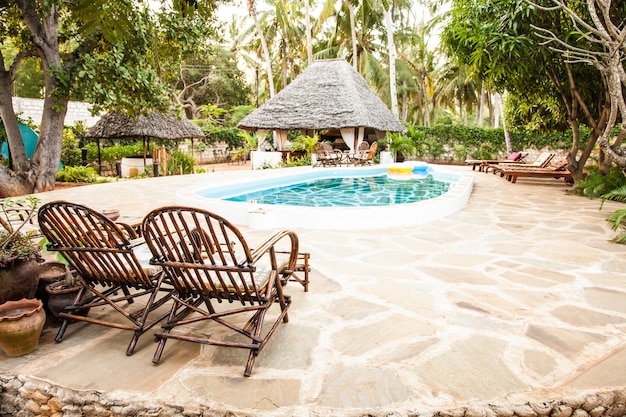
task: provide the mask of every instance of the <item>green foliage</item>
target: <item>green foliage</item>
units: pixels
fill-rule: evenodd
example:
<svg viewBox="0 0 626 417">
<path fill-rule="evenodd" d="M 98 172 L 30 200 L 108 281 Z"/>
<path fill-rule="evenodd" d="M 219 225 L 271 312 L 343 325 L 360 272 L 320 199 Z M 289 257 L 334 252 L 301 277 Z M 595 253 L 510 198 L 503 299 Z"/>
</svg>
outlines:
<svg viewBox="0 0 626 417">
<path fill-rule="evenodd" d="M 235 160 L 239 159 L 246 153 L 257 149 L 258 144 L 258 140 L 257 136 L 246 131 L 241 130 L 237 135 L 242 138 L 245 142 L 244 146 L 240 149 L 236 151 L 232 158 Z"/>
<path fill-rule="evenodd" d="M 61 161 L 65 166 L 70 165 L 79 165 L 82 161 L 81 162 L 82 157 L 81 150 L 79 147 L 79 142 L 73 129 L 66 127 L 63 131 L 63 137 L 61 155 Z"/>
<path fill-rule="evenodd" d="M 415 145 L 417 158 L 432 158 L 437 159 L 443 156 L 449 159 L 455 159 L 461 163 L 467 154 L 472 159 L 496 159 L 500 157 L 505 157 L 507 153 L 503 129 L 472 127 L 455 124 L 446 124 L 429 127 L 419 126 L 409 126 L 406 135 L 412 139 Z M 560 150 L 564 151 L 570 148 L 573 140 L 571 130 L 560 132 L 549 132 L 545 133 L 536 131 L 522 130 L 510 132 L 513 150 L 543 149 Z M 581 143 L 585 144 L 589 138 L 589 129 L 580 129 Z"/>
<path fill-rule="evenodd" d="M 133 144 L 123 145 L 115 145 L 107 146 L 101 142 L 100 155 L 100 159 L 102 163 L 106 163 L 113 164 L 124 157 L 137 156 L 143 156 L 143 145 L 140 140 Z M 92 142 L 85 145 L 87 152 L 87 157 L 89 162 L 98 162 L 98 148 L 97 143 Z"/>
<path fill-rule="evenodd" d="M 56 177 L 57 181 L 64 182 L 71 182 L 76 183 L 80 182 L 87 183 L 97 183 L 108 182 L 107 178 L 99 177 L 96 171 L 93 167 L 89 166 L 64 166 L 64 168 L 58 172 Z"/>
<path fill-rule="evenodd" d="M 317 134 L 313 136 L 303 135 L 298 135 L 293 142 L 291 150 L 294 151 L 303 151 L 309 154 L 314 153 L 315 146 L 318 142 L 319 138 Z"/>
<path fill-rule="evenodd" d="M 24 199 L 15 199 L 7 198 L 3 199 L 0 205 L 2 228 L 0 232 L 0 266 L 4 267 L 10 265 L 16 260 L 40 260 L 41 249 L 32 239 L 31 233 L 22 232 L 23 227 L 28 224 L 35 215 L 40 201 L 37 197 L 30 196 Z"/>
<path fill-rule="evenodd" d="M 613 166 L 607 175 L 600 175 L 598 172 L 597 166 L 589 166 L 586 168 L 587 174 L 586 179 L 576 182 L 570 191 L 573 194 L 583 195 L 592 198 L 615 199 L 621 201 L 614 198 L 610 198 L 612 190 L 616 190 L 619 189 L 626 184 L 626 177 L 619 167 Z"/>
<path fill-rule="evenodd" d="M 282 163 L 281 162 L 281 167 L 289 167 L 306 166 L 310 166 L 312 162 L 310 154 L 307 154 L 300 157 L 290 157 L 286 162 Z"/>
<path fill-rule="evenodd" d="M 619 209 L 612 213 L 606 220 L 612 224 L 613 230 L 618 232 L 618 235 L 614 238 L 614 242 L 622 244 L 626 244 L 626 208 Z M 603 204 L 605 200 L 611 200 L 626 203 L 626 180 L 625 183 L 619 187 L 602 196 Z"/>
<path fill-rule="evenodd" d="M 406 135 L 402 135 L 397 133 L 387 133 L 388 144 L 390 151 L 394 154 L 394 159 L 411 157 L 414 153 L 416 149 L 416 145 L 412 137 Z"/>
<path fill-rule="evenodd" d="M 231 126 L 235 127 L 242 119 L 255 110 L 255 107 L 251 105 L 240 105 L 238 106 L 234 106 L 230 111 L 231 116 L 229 121 Z"/>
<path fill-rule="evenodd" d="M 167 175 L 171 175 L 192 174 L 194 166 L 194 161 L 193 156 L 183 152 L 179 151 L 172 151 L 167 161 Z"/>
<path fill-rule="evenodd" d="M 239 134 L 241 130 L 237 128 L 226 128 L 211 126 L 199 126 L 205 136 L 204 142 L 211 144 L 222 142 L 227 144 L 227 149 L 230 150 L 241 148 L 244 144 L 244 142 Z"/>
</svg>

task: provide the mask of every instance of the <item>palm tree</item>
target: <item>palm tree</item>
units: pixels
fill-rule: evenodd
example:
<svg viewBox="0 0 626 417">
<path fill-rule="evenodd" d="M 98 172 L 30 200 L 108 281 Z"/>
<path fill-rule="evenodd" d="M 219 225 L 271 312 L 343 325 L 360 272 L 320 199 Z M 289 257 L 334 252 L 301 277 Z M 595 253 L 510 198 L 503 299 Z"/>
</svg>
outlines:
<svg viewBox="0 0 626 417">
<path fill-rule="evenodd" d="M 394 41 L 393 14 L 393 3 L 389 3 L 389 0 L 382 0 L 382 2 L 384 13 L 384 19 L 387 35 L 387 47 L 389 59 L 389 88 L 391 103 L 391 112 L 397 119 L 399 116 L 396 83 L 396 51 Z"/>
<path fill-rule="evenodd" d="M 268 77 L 269 88 L 270 92 L 270 97 L 273 97 L 275 95 L 275 91 L 273 78 L 271 57 L 269 51 L 266 40 L 263 33 L 260 22 L 257 17 L 256 4 L 256 0 L 248 0 L 248 10 L 249 14 L 253 20 L 258 35 L 260 39 L 263 50 L 263 54 L 265 59 L 265 65 Z"/>
<path fill-rule="evenodd" d="M 471 110 L 477 102 L 477 92 L 476 83 L 469 66 L 465 64 L 460 64 L 450 61 L 438 70 L 437 85 L 438 85 L 436 93 L 438 101 L 443 104 L 448 103 L 456 103 L 456 108 L 461 122 L 466 122 L 465 112 Z"/>
</svg>

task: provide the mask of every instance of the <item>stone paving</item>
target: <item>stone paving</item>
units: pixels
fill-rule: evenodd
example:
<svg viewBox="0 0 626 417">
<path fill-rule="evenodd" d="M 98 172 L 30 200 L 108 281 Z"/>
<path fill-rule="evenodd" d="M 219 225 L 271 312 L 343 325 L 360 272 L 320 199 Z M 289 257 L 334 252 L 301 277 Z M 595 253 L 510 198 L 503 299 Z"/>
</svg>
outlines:
<svg viewBox="0 0 626 417">
<path fill-rule="evenodd" d="M 280 327 L 257 360 L 250 379 L 242 376 L 246 352 L 170 341 L 159 366 L 152 365 L 153 339 L 144 335 L 132 357 L 124 356 L 128 335 L 118 330 L 80 324 L 70 326 L 62 343 L 55 344 L 55 323 L 45 328 L 38 351 L 20 358 L 8 358 L 0 351 L 0 374 L 21 374 L 77 390 L 96 390 L 117 395 L 212 410 L 212 415 L 334 416 L 367 415 L 414 415 L 487 404 L 521 404 L 626 388 L 626 291 L 624 287 L 625 247 L 609 242 L 615 236 L 605 218 L 622 204 L 607 202 L 601 211 L 599 201 L 565 194 L 564 182 L 550 179 L 520 179 L 516 185 L 490 174 L 475 173 L 474 191 L 466 208 L 446 218 L 418 226 L 393 230 L 357 231 L 297 230 L 302 251 L 311 252 L 311 290 L 306 294 L 296 282 L 286 287 L 293 300 L 289 323 Z M 60 199 L 83 203 L 98 209 L 118 207 L 124 216 L 140 216 L 156 206 L 175 204 L 174 193 L 179 187 L 239 176 L 243 180 L 263 172 L 237 171 L 129 181 L 59 190 L 38 195 L 45 201 Z M 268 236 L 270 231 L 241 228 L 253 245 Z M 449 167 L 466 173 L 469 167 Z"/>
</svg>

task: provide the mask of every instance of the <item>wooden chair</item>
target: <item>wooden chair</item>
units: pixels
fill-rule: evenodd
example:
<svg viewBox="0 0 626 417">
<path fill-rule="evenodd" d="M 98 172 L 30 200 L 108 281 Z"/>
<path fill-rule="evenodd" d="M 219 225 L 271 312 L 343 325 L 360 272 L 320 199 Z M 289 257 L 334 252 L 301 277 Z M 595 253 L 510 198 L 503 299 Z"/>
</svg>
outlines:
<svg viewBox="0 0 626 417">
<path fill-rule="evenodd" d="M 295 233 L 288 231 L 279 231 L 252 251 L 236 227 L 222 217 L 204 210 L 185 207 L 164 207 L 151 212 L 144 218 L 143 234 L 153 255 L 152 263 L 163 268 L 175 288 L 174 303 L 167 321 L 162 324 L 162 331 L 155 334 L 159 343 L 152 361 L 159 364 L 167 339 L 171 339 L 233 348 L 248 349 L 249 353 L 244 375 L 250 376 L 256 358 L 275 331 L 279 323 L 288 321 L 287 312 L 291 302 L 290 298 L 283 293 L 283 283 L 287 282 L 296 267 L 298 256 L 298 239 Z M 242 335 L 245 341 L 226 340 L 222 337 L 194 334 L 190 328 L 201 321 L 212 322 L 223 326 L 235 334 Z M 278 310 L 267 324 L 265 322 L 275 302 Z M 221 334 L 212 330 L 211 335 Z"/>
<path fill-rule="evenodd" d="M 378 143 L 374 142 L 369 148 L 368 152 L 360 156 L 357 156 L 354 160 L 355 165 L 369 165 L 373 164 L 373 159 L 376 154 Z"/>
<path fill-rule="evenodd" d="M 334 166 L 338 165 L 342 162 L 343 158 L 343 153 L 339 150 L 333 149 L 329 143 L 323 142 L 318 142 L 315 146 L 315 154 L 317 162 L 315 166 L 321 165 L 322 166 Z"/>
<path fill-rule="evenodd" d="M 69 324 L 75 321 L 81 321 L 130 331 L 134 333 L 126 351 L 126 355 L 132 355 L 139 337 L 167 316 L 167 312 L 149 316 L 151 312 L 162 306 L 172 298 L 173 287 L 164 285 L 165 275 L 161 268 L 149 265 L 150 251 L 141 239 L 131 239 L 135 236 L 132 228 L 121 228 L 102 213 L 81 205 L 63 201 L 56 201 L 42 205 L 38 214 L 41 231 L 48 240 L 48 249 L 60 253 L 79 274 L 77 281 L 82 287 L 73 304 L 58 315 L 63 320 L 55 340 L 60 343 Z M 100 306 L 108 306 L 105 313 L 116 312 L 120 314 L 87 317 L 83 312 Z M 127 311 L 128 304 L 133 304 L 138 296 L 145 300 L 145 307 Z"/>
</svg>

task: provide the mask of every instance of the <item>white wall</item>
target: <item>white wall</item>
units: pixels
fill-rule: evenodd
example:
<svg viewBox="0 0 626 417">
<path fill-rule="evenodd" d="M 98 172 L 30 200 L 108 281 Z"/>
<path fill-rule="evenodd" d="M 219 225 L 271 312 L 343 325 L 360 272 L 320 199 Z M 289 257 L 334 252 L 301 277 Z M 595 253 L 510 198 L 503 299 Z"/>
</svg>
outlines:
<svg viewBox="0 0 626 417">
<path fill-rule="evenodd" d="M 43 106 L 43 99 L 38 99 L 13 97 L 13 105 L 16 113 L 23 119 L 27 120 L 31 118 L 35 124 L 40 125 L 42 120 Z M 65 125 L 72 126 L 82 122 L 87 127 L 92 127 L 100 118 L 100 116 L 92 116 L 89 110 L 91 106 L 89 103 L 79 102 L 70 102 L 68 104 L 68 109 L 65 120 Z"/>
</svg>

